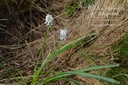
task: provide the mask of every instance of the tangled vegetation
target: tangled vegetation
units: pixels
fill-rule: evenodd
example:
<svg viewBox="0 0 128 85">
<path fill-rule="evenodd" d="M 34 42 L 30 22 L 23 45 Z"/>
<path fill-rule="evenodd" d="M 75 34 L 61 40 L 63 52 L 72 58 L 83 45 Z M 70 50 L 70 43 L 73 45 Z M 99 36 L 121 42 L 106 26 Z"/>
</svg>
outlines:
<svg viewBox="0 0 128 85">
<path fill-rule="evenodd" d="M 5 85 L 127 85 L 128 75 L 127 67 L 128 65 L 128 18 L 127 16 L 128 12 L 128 0 L 1 0 L 0 5 L 0 84 Z"/>
</svg>

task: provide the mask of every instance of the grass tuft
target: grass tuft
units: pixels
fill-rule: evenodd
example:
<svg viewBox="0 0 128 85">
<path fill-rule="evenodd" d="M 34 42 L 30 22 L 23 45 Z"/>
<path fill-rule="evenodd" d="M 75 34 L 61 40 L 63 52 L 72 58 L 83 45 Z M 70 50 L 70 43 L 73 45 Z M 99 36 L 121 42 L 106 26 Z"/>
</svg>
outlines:
<svg viewBox="0 0 128 85">
<path fill-rule="evenodd" d="M 107 74 L 107 75 L 112 76 L 114 76 L 112 77 L 120 81 L 120 85 L 127 85 L 128 83 L 127 79 L 128 81 L 128 69 L 127 71 L 128 63 L 128 33 L 126 33 L 121 39 L 112 46 L 112 48 L 115 52 L 116 53 L 115 58 L 117 58 L 115 61 L 115 62 L 120 64 L 120 67 L 118 68 L 112 68 Z M 118 85 L 116 84 L 111 84 L 114 85 Z"/>
</svg>

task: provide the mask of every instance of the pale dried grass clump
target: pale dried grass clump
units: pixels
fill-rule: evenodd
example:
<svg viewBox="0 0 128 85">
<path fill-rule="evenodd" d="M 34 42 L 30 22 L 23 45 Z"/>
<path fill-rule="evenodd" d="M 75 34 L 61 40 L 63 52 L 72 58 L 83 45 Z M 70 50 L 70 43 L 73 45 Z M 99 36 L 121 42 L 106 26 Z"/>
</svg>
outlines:
<svg viewBox="0 0 128 85">
<path fill-rule="evenodd" d="M 83 62 L 76 61 L 80 58 L 80 55 L 75 55 L 77 54 L 81 54 L 81 53 L 85 54 L 93 59 L 97 65 L 100 65 L 114 63 L 113 61 L 114 59 L 114 55 L 111 49 L 111 45 L 116 41 L 120 39 L 124 34 L 128 32 L 128 27 L 127 22 L 128 24 L 128 19 L 127 15 L 128 13 L 127 9 L 128 7 L 126 2 L 126 0 L 124 4 L 122 4 L 121 5 L 120 0 L 98 0 L 95 2 L 94 9 L 89 9 L 82 11 L 81 15 L 76 19 L 72 20 L 71 24 L 68 24 L 69 28 L 72 28 L 72 34 L 71 38 L 75 38 L 81 36 L 89 34 L 93 32 L 95 32 L 99 33 L 100 36 L 97 39 L 92 45 L 88 47 L 81 48 L 79 48 L 83 50 L 79 50 L 77 53 L 73 53 L 75 54 L 69 57 L 76 57 L 77 57 L 75 62 L 79 62 L 81 64 L 77 64 L 76 68 L 81 67 L 88 67 L 94 65 L 92 62 L 88 62 L 88 60 L 83 60 Z M 107 13 L 107 11 L 106 10 L 102 10 L 102 8 L 106 8 L 107 7 L 112 8 L 117 8 L 117 10 L 120 6 L 121 10 L 116 11 L 118 15 L 107 15 L 99 16 L 98 13 Z M 93 26 L 93 24 L 107 24 L 109 25 L 101 26 Z M 87 85 L 95 85 L 95 82 L 90 81 L 93 79 L 89 79 L 91 84 L 86 84 Z M 115 13 L 115 11 L 111 10 L 110 9 L 110 13 Z M 104 74 L 108 71 L 106 69 L 103 74 Z M 98 18 L 99 17 L 101 17 L 102 21 Z M 71 59 L 70 59 L 69 62 L 73 60 Z M 116 21 L 112 21 L 115 19 L 116 19 Z M 108 19 L 107 20 L 107 21 L 104 20 Z M 95 81 L 97 81 L 96 79 Z M 84 82 L 86 83 L 86 81 Z M 99 83 L 98 85 L 100 85 Z"/>
<path fill-rule="evenodd" d="M 67 43 L 79 37 L 95 32 L 99 33 L 98 34 L 97 38 L 90 38 L 92 43 L 90 44 L 84 45 L 67 51 L 59 55 L 52 61 L 49 64 L 45 69 L 45 71 L 49 70 L 50 68 L 56 66 L 54 65 L 58 65 L 55 70 L 58 71 L 65 71 L 74 70 L 86 67 L 88 67 L 96 65 L 101 65 L 113 63 L 114 57 L 110 47 L 113 43 L 119 39 L 127 32 L 128 32 L 128 15 L 127 17 L 128 11 L 127 12 L 128 7 L 127 3 L 122 4 L 121 5 L 120 0 L 96 0 L 94 5 L 90 6 L 87 8 L 81 8 L 83 9 L 80 13 L 78 17 L 74 17 L 71 19 L 63 19 L 59 17 L 61 16 L 56 16 L 56 19 L 60 19 L 65 22 L 63 24 L 69 31 L 68 39 L 67 41 L 63 41 L 62 46 Z M 41 48 L 41 46 L 43 42 L 43 38 L 38 38 L 40 39 L 36 39 L 33 41 L 25 44 L 24 48 L 17 49 L 15 56 L 11 59 L 12 63 L 16 64 L 18 69 L 24 70 L 22 72 L 26 75 L 32 75 L 35 64 L 36 58 L 37 60 L 38 53 Z M 54 31 L 55 32 L 50 33 L 42 56 L 41 59 L 40 64 L 42 63 L 44 59 L 48 57 L 53 51 L 56 47 L 58 43 L 59 35 L 59 28 L 57 26 L 53 26 L 54 28 L 58 28 L 58 30 Z M 102 18 L 104 21 L 99 20 L 99 13 L 107 13 L 107 11 L 105 10 L 101 10 L 101 8 L 105 8 L 106 7 L 110 7 L 116 8 L 120 7 L 124 8 L 121 10 L 117 10 L 118 15 L 103 15 Z M 78 76 L 79 77 L 74 77 L 74 78 L 84 82 L 85 85 L 100 85 L 100 83 L 97 79 L 82 78 Z M 93 26 L 97 24 L 107 24 L 109 25 L 102 26 Z M 91 58 L 94 62 L 90 61 L 84 56 L 87 56 Z M 108 69 L 103 71 L 102 75 L 106 75 L 105 74 L 108 70 Z M 99 74 L 99 71 L 95 71 L 91 72 L 94 73 Z M 110 13 L 114 13 L 115 11 L 110 9 Z M 116 22 L 112 20 L 116 18 Z M 26 69 L 24 69 L 20 68 L 22 67 Z M 110 25 L 111 24 L 116 24 L 114 25 Z M 107 21 L 104 20 L 108 19 L 107 20 Z M 65 85 L 62 83 L 61 83 L 61 84 Z M 93 7 L 95 8 L 90 8 Z"/>
</svg>

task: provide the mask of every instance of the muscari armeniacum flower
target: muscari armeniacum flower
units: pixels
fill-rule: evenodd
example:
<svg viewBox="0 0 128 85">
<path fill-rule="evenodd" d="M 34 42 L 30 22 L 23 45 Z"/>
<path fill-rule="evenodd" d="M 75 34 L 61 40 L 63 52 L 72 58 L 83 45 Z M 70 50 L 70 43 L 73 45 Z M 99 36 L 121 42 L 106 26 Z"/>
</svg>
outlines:
<svg viewBox="0 0 128 85">
<path fill-rule="evenodd" d="M 47 26 L 51 26 L 53 23 L 53 19 L 52 15 L 48 14 L 47 13 L 45 20 L 46 27 Z"/>
<path fill-rule="evenodd" d="M 66 40 L 68 35 L 68 31 L 65 29 L 61 30 L 60 31 L 60 40 Z"/>
</svg>

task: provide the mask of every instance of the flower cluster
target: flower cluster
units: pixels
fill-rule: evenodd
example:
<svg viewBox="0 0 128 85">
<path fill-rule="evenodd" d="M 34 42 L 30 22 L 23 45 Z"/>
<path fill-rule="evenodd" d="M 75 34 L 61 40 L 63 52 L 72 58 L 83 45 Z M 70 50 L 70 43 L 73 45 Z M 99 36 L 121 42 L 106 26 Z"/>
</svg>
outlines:
<svg viewBox="0 0 128 85">
<path fill-rule="evenodd" d="M 45 20 L 46 27 L 47 26 L 51 26 L 53 23 L 53 19 L 52 15 L 48 14 L 47 13 Z"/>
<path fill-rule="evenodd" d="M 68 31 L 64 29 L 65 30 L 60 30 L 60 40 L 66 40 L 68 35 Z"/>
<path fill-rule="evenodd" d="M 53 26 L 53 16 L 49 14 L 47 14 L 45 20 L 45 22 L 46 26 L 50 26 L 50 28 L 52 24 Z M 60 40 L 66 40 L 68 35 L 68 31 L 65 29 L 61 30 L 60 31 Z"/>
</svg>

